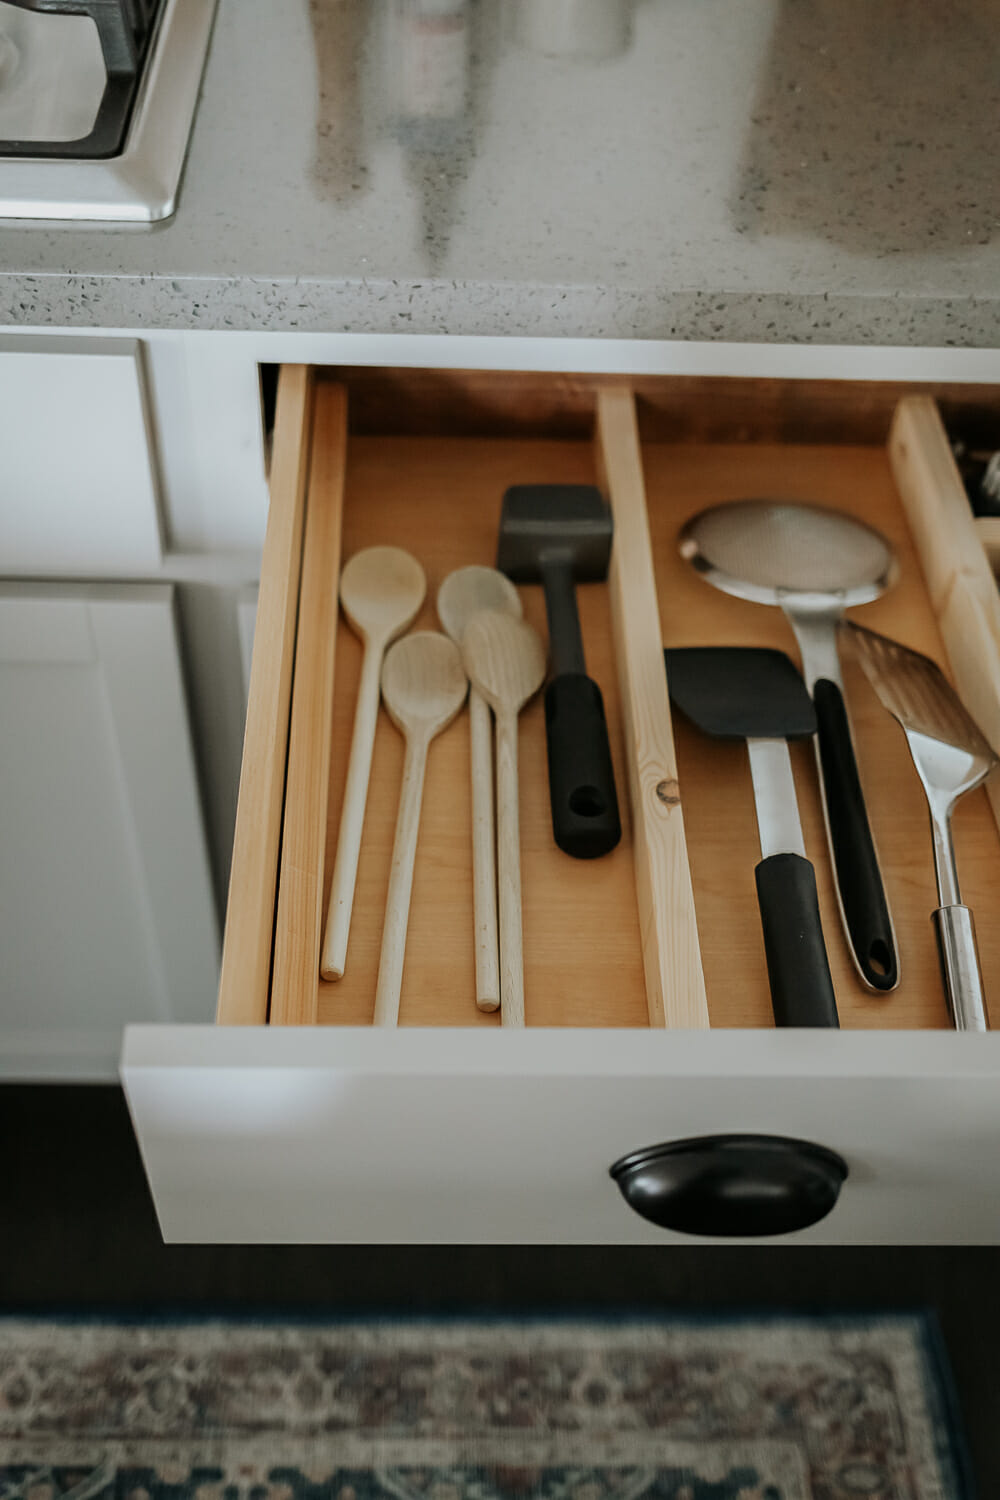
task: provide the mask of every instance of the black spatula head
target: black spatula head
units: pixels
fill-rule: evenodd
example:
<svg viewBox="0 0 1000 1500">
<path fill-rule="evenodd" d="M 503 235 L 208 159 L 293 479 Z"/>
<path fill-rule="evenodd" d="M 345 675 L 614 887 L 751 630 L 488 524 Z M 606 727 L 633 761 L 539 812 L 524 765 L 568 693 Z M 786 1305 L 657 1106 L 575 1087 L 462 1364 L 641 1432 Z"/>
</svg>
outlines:
<svg viewBox="0 0 1000 1500">
<path fill-rule="evenodd" d="M 767 648 L 705 647 L 668 649 L 664 653 L 670 697 L 685 716 L 705 734 L 726 739 L 770 738 L 801 739 L 817 731 L 814 704 L 799 672 L 785 653 Z"/>
</svg>

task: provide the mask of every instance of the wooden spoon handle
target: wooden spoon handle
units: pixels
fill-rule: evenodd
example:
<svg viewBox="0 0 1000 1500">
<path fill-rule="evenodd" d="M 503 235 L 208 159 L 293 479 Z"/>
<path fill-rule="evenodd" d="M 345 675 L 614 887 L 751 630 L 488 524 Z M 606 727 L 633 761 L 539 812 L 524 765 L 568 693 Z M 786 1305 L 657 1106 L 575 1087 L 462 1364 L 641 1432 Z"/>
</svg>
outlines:
<svg viewBox="0 0 1000 1500">
<path fill-rule="evenodd" d="M 407 930 L 428 747 L 428 739 L 422 735 L 407 740 L 394 841 L 377 982 L 374 1018 L 375 1025 L 396 1026 L 398 1019 Z"/>
<path fill-rule="evenodd" d="M 516 713 L 497 713 L 496 730 L 497 788 L 497 820 L 501 1009 L 502 1026 L 521 1027 L 525 1026 L 519 818 L 518 723 Z"/>
<path fill-rule="evenodd" d="M 470 694 L 470 743 L 473 843 L 473 879 L 476 981 L 476 999 L 479 1010 L 490 1012 L 497 1010 L 500 1004 L 500 984 L 498 966 L 496 859 L 494 822 L 491 713 L 485 699 L 473 688 Z"/>
<path fill-rule="evenodd" d="M 380 676 L 384 647 L 382 642 L 369 640 L 366 644 L 356 704 L 351 746 L 320 966 L 322 977 L 329 980 L 341 979 L 345 970 L 348 942 L 380 697 Z"/>
</svg>

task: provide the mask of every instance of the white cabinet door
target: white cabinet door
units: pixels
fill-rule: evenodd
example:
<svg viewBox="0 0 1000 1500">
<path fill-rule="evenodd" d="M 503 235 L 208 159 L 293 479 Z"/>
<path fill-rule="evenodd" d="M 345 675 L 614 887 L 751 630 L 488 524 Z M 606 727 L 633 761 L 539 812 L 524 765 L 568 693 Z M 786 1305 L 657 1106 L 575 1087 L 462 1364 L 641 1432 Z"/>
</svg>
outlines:
<svg viewBox="0 0 1000 1500">
<path fill-rule="evenodd" d="M 218 931 L 181 674 L 171 588 L 164 586 L 71 587 L 7 584 L 0 591 L 0 1033 L 0 1076 L 115 1078 L 122 1026 L 132 1020 L 189 1021 L 212 1018 L 218 979 Z"/>
<path fill-rule="evenodd" d="M 0 451 L 3 460 L 0 487 L 0 564 L 4 573 L 60 575 L 141 573 L 158 568 L 162 554 L 158 483 L 140 342 L 130 339 L 13 336 L 0 339 Z"/>
</svg>

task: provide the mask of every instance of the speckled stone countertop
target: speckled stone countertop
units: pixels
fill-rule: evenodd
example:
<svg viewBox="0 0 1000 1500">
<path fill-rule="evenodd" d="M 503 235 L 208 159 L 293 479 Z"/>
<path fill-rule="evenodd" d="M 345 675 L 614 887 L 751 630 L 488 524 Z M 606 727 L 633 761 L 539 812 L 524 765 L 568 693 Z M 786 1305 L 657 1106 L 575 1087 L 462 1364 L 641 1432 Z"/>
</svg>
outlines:
<svg viewBox="0 0 1000 1500">
<path fill-rule="evenodd" d="M 1000 0 L 594 0 L 221 0 L 178 209 L 172 221 L 152 229 L 0 225 L 0 324 L 423 333 L 1000 347 Z"/>
</svg>

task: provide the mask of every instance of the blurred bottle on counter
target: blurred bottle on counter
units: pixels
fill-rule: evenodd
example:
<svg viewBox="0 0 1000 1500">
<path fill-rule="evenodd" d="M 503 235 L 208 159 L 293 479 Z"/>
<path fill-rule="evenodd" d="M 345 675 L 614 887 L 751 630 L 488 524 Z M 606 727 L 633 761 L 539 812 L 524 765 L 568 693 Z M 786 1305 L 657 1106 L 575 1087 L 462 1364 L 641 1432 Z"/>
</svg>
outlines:
<svg viewBox="0 0 1000 1500">
<path fill-rule="evenodd" d="M 612 59 L 626 53 L 631 47 L 634 0 L 517 0 L 513 34 L 519 43 L 530 50 L 546 56 L 556 56 L 596 62 Z"/>
<path fill-rule="evenodd" d="M 389 0 L 388 54 L 389 97 L 395 107 L 396 129 L 401 139 L 418 150 L 450 147 L 456 126 L 460 127 L 466 116 L 470 93 L 471 0 Z"/>
<path fill-rule="evenodd" d="M 389 129 L 403 150 L 407 176 L 420 202 L 422 237 L 433 270 L 439 267 L 446 253 L 449 235 L 456 219 L 458 194 L 475 151 L 474 100 L 478 7 L 473 0 L 384 0 L 383 52 L 386 117 Z"/>
</svg>

